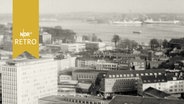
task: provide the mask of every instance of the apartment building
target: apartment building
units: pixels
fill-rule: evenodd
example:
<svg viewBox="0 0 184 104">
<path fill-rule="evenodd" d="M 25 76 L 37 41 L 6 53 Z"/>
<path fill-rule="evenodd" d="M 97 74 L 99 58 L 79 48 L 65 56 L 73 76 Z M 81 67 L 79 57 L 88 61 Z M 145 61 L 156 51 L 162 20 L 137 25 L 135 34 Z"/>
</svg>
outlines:
<svg viewBox="0 0 184 104">
<path fill-rule="evenodd" d="M 5 104 L 38 104 L 38 99 L 47 96 L 52 95 L 56 95 L 57 93 L 57 62 L 52 59 L 25 59 L 21 60 L 15 60 L 7 61 L 7 63 L 1 67 L 2 69 L 2 103 Z"/>
<path fill-rule="evenodd" d="M 184 78 L 182 72 L 175 72 L 171 73 L 167 73 L 166 75 L 159 76 L 161 75 L 145 76 L 141 76 L 140 80 L 138 82 L 138 92 L 141 96 L 143 92 L 144 91 L 148 88 L 151 87 L 167 93 L 172 94 L 179 94 L 184 93 Z"/>
<path fill-rule="evenodd" d="M 158 75 L 163 75 L 165 74 L 165 70 L 160 69 L 156 70 L 151 70 L 151 69 L 149 70 L 121 70 L 111 71 L 107 71 L 107 73 L 102 76 L 105 76 L 101 79 L 101 83 L 100 86 L 101 87 L 99 92 L 100 92 L 106 96 L 111 96 L 111 94 L 117 93 L 130 92 L 135 91 L 137 90 L 137 86 L 138 80 L 140 77 L 141 76 Z"/>
</svg>

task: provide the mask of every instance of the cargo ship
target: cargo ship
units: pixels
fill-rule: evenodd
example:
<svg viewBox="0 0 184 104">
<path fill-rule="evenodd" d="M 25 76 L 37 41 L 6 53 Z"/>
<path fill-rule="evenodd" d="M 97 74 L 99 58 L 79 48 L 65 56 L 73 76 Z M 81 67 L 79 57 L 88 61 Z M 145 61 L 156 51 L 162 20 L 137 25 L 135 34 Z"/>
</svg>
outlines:
<svg viewBox="0 0 184 104">
<path fill-rule="evenodd" d="M 124 26 L 129 25 L 127 26 L 132 25 L 142 25 L 142 21 L 135 21 L 131 20 L 127 21 L 128 20 L 125 20 L 121 21 L 113 21 L 109 22 L 112 24 L 119 25 L 126 25 Z"/>
<path fill-rule="evenodd" d="M 155 21 L 152 19 L 147 19 L 149 20 L 145 20 L 144 23 L 145 24 L 177 24 L 181 21 L 176 20 L 170 21 L 158 20 L 160 21 Z"/>
</svg>

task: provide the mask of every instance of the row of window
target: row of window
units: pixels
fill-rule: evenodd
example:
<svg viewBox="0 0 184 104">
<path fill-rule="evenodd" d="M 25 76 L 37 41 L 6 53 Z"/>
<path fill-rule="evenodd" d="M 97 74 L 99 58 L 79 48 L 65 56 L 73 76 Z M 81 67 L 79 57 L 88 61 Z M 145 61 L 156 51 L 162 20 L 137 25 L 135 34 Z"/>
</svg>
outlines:
<svg viewBox="0 0 184 104">
<path fill-rule="evenodd" d="M 162 73 L 140 73 L 138 74 L 119 74 L 113 75 L 109 75 L 109 78 L 113 78 L 126 77 L 135 77 L 144 76 L 148 76 L 151 75 L 149 76 L 156 75 L 154 76 L 158 75 L 162 75 Z"/>
</svg>

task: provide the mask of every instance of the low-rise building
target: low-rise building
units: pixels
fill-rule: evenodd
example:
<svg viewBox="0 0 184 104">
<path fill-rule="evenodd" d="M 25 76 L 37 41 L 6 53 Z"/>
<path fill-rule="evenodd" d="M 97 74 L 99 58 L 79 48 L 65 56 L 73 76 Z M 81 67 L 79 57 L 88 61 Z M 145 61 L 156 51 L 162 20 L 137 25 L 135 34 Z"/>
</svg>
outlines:
<svg viewBox="0 0 184 104">
<path fill-rule="evenodd" d="M 58 63 L 58 71 L 61 71 L 66 69 L 75 67 L 76 57 L 72 57 L 68 56 L 70 57 L 66 57 L 62 59 L 56 59 Z"/>
<path fill-rule="evenodd" d="M 118 63 L 116 63 L 104 60 L 98 60 L 96 65 L 96 69 L 99 70 L 118 70 Z"/>
<path fill-rule="evenodd" d="M 179 94 L 184 93 L 184 78 L 181 72 L 180 73 L 178 72 L 173 72 L 171 73 L 167 73 L 164 75 L 157 75 L 145 76 L 141 76 L 138 82 L 138 94 L 142 95 L 143 91 L 144 91 L 148 88 L 151 87 L 167 93 L 172 94 Z"/>
<path fill-rule="evenodd" d="M 69 95 L 75 96 L 76 94 L 76 89 L 78 82 L 77 80 L 72 80 L 72 76 L 70 75 L 61 75 L 59 76 L 58 89 L 58 95 L 63 96 L 71 96 Z"/>
<path fill-rule="evenodd" d="M 4 35 L 0 35 L 0 45 L 2 45 L 4 41 Z"/>
<path fill-rule="evenodd" d="M 60 43 L 61 51 L 65 52 L 69 52 L 76 53 L 85 51 L 86 47 L 86 45 L 82 43 L 62 43 L 61 45 Z"/>
<path fill-rule="evenodd" d="M 132 70 L 145 70 L 146 68 L 146 64 L 145 60 L 139 59 L 131 59 L 129 62 L 131 69 Z"/>
<path fill-rule="evenodd" d="M 52 42 L 52 35 L 46 32 L 44 32 L 40 34 L 40 43 L 47 44 L 51 44 Z"/>
<path fill-rule="evenodd" d="M 83 67 L 81 68 L 85 67 L 90 68 L 95 68 L 97 63 L 97 59 L 96 58 L 82 57 L 78 57 L 76 60 L 76 67 Z"/>
<path fill-rule="evenodd" d="M 103 75 L 103 79 L 102 77 L 100 86 L 101 87 L 99 92 L 100 92 L 106 96 L 110 96 L 111 94 L 118 93 L 130 92 L 137 91 L 137 87 L 138 79 L 141 77 L 139 76 L 144 76 L 155 75 L 153 74 L 158 75 L 163 75 L 165 74 L 165 70 L 159 69 L 157 70 L 123 70 L 111 71 L 107 71 L 107 73 Z"/>
<path fill-rule="evenodd" d="M 82 42 L 83 40 L 82 36 L 80 35 L 75 35 L 75 42 Z"/>
</svg>

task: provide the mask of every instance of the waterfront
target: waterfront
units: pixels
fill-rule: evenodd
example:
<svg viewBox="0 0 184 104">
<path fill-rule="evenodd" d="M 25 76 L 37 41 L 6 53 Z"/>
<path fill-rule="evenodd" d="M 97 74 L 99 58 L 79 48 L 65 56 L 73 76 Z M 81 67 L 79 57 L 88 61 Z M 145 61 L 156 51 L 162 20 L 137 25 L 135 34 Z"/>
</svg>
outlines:
<svg viewBox="0 0 184 104">
<path fill-rule="evenodd" d="M 51 27 L 60 25 L 62 28 L 66 29 L 70 29 L 77 33 L 77 34 L 82 35 L 90 34 L 94 33 L 104 41 L 109 41 L 111 40 L 113 35 L 116 34 L 120 35 L 122 38 L 123 39 L 129 38 L 130 39 L 135 40 L 140 43 L 143 42 L 149 42 L 149 40 L 153 38 L 160 39 L 164 39 L 179 38 L 184 37 L 184 26 L 178 25 L 174 25 L 168 24 L 170 25 L 165 24 L 159 25 L 161 24 L 154 24 L 138 26 L 123 26 L 119 25 L 103 24 L 88 23 L 83 21 L 69 20 L 61 20 L 63 21 L 51 22 L 40 22 L 40 25 L 43 26 L 47 26 Z M 141 31 L 141 34 L 136 34 L 132 32 L 135 31 Z"/>
<path fill-rule="evenodd" d="M 103 23 L 105 24 L 90 23 L 83 20 L 70 19 L 66 20 L 64 19 L 60 19 L 57 21 L 40 21 L 40 26 L 52 27 L 56 26 L 60 26 L 65 29 L 70 29 L 77 33 L 79 35 L 83 35 L 92 34 L 94 33 L 100 38 L 104 41 L 111 41 L 112 38 L 114 34 L 116 34 L 120 35 L 122 39 L 126 39 L 126 38 L 134 40 L 140 43 L 144 42 L 148 43 L 150 39 L 156 38 L 157 39 L 164 39 L 179 38 L 184 37 L 184 27 L 183 25 L 175 24 L 145 24 L 141 26 L 136 26 L 138 25 L 132 26 L 134 25 L 129 26 L 125 26 L 112 24 Z M 0 24 L 5 23 L 11 22 L 11 20 L 10 16 L 1 16 L 0 20 L 1 18 Z M 134 31 L 138 31 L 139 33 L 141 30 L 141 34 L 135 34 Z"/>
</svg>

